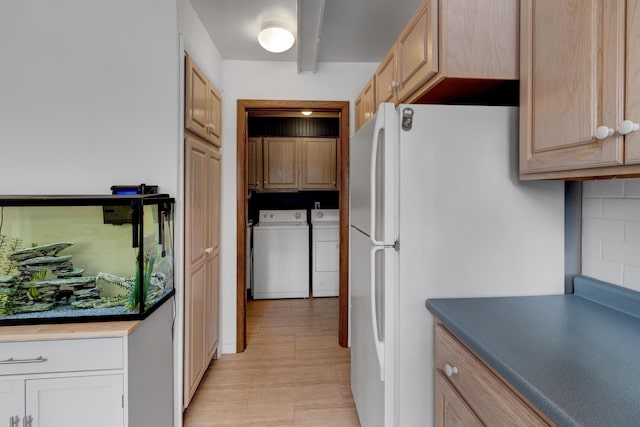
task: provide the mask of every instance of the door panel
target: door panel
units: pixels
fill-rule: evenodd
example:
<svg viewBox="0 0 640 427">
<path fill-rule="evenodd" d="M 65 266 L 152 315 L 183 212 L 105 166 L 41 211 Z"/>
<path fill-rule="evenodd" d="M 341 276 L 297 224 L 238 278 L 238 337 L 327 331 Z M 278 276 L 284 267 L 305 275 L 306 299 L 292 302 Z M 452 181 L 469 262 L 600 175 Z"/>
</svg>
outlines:
<svg viewBox="0 0 640 427">
<path fill-rule="evenodd" d="M 26 381 L 26 414 L 33 417 L 32 427 L 84 427 L 88 426 L 97 427 L 115 427 L 124 425 L 123 392 L 123 375 L 106 375 L 104 376 L 74 377 L 52 378 Z"/>
</svg>

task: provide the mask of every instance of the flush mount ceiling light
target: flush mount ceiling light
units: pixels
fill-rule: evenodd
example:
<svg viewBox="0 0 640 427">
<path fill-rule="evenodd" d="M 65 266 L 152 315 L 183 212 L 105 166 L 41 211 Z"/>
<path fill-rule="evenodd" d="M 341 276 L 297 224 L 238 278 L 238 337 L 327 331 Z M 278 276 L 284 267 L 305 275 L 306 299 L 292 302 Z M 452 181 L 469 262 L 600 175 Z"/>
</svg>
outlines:
<svg viewBox="0 0 640 427">
<path fill-rule="evenodd" d="M 282 22 L 270 21 L 264 23 L 258 37 L 259 44 L 269 52 L 278 53 L 284 52 L 291 48 L 294 43 L 294 37 L 291 31 L 288 30 Z"/>
</svg>

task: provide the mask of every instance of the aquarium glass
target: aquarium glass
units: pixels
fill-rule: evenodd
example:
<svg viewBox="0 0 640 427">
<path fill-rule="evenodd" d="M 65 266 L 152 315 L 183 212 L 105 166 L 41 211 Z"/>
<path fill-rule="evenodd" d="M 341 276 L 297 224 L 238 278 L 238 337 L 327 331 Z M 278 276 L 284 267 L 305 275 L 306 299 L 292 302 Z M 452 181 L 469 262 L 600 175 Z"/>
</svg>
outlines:
<svg viewBox="0 0 640 427">
<path fill-rule="evenodd" d="M 39 323 L 77 321 L 141 319 L 173 294 L 174 283 L 173 260 L 174 253 L 173 218 L 173 200 L 166 195 L 100 197 L 26 197 L 23 201 L 18 197 L 0 198 L 0 324 Z"/>
</svg>

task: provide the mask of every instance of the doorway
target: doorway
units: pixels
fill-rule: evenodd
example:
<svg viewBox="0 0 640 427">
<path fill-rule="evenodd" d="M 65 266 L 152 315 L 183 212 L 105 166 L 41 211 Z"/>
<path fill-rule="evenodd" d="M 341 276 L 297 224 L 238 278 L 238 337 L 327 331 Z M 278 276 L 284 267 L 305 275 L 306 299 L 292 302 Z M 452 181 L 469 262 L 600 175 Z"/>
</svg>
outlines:
<svg viewBox="0 0 640 427">
<path fill-rule="evenodd" d="M 340 215 L 339 220 L 339 287 L 338 302 L 339 306 L 338 337 L 341 347 L 348 347 L 348 263 L 349 243 L 348 239 L 349 199 L 348 195 L 349 181 L 349 101 L 289 101 L 267 100 L 237 100 L 237 225 L 237 314 L 236 318 L 237 341 L 236 352 L 243 352 L 246 347 L 246 309 L 247 305 L 246 286 L 246 225 L 248 218 L 247 148 L 248 142 L 248 120 L 249 114 L 267 110 L 288 112 L 306 110 L 336 113 L 339 118 L 338 161 L 339 166 L 338 183 Z"/>
</svg>

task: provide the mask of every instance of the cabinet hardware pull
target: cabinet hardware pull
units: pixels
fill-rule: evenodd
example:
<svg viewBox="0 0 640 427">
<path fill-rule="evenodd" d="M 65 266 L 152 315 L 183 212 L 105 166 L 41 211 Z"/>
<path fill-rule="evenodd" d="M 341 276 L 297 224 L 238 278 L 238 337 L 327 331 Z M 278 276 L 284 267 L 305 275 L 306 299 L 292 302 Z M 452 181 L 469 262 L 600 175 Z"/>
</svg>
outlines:
<svg viewBox="0 0 640 427">
<path fill-rule="evenodd" d="M 213 252 L 213 247 L 209 247 L 205 249 L 205 253 L 210 254 Z"/>
<path fill-rule="evenodd" d="M 39 357 L 31 359 L 13 359 L 15 358 L 11 357 L 8 359 L 2 360 L 1 359 L 0 364 L 17 364 L 36 363 L 41 363 L 49 361 L 47 360 L 49 359 L 42 357 L 44 356 L 39 356 Z"/>
<path fill-rule="evenodd" d="M 33 420 L 32 416 L 29 415 L 24 418 L 23 419 L 23 427 L 30 427 L 32 426 L 32 422 Z"/>
<path fill-rule="evenodd" d="M 9 420 L 10 422 L 9 427 L 19 427 L 20 416 L 18 415 L 14 416 L 11 416 Z"/>
<path fill-rule="evenodd" d="M 596 130 L 595 134 L 595 138 L 599 140 L 601 140 L 605 139 L 610 136 L 614 134 L 614 129 L 610 128 L 606 126 L 599 126 Z"/>
<path fill-rule="evenodd" d="M 638 131 L 640 128 L 640 124 L 634 122 L 630 120 L 623 120 L 617 127 L 617 131 L 622 135 L 626 135 L 633 132 Z"/>
<path fill-rule="evenodd" d="M 448 378 L 459 373 L 458 369 L 456 366 L 452 366 L 448 364 L 445 364 L 445 374 Z"/>
</svg>

